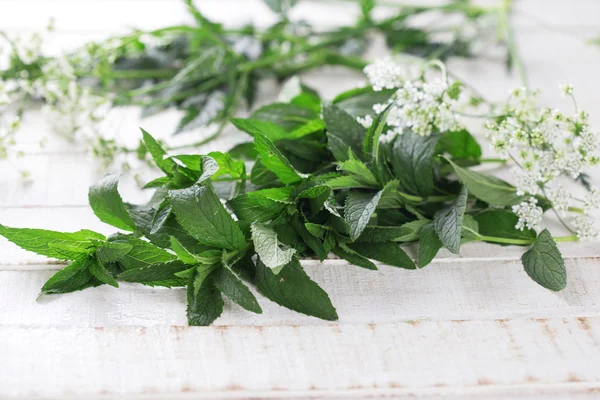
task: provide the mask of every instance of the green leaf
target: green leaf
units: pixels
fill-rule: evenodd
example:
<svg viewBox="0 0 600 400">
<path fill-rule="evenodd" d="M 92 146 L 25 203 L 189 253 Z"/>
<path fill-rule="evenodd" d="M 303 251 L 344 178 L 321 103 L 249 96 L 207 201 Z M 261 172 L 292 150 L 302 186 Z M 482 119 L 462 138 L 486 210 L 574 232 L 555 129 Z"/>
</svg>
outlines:
<svg viewBox="0 0 600 400">
<path fill-rule="evenodd" d="M 567 279 L 567 274 L 563 258 L 554 241 L 549 231 L 546 229 L 540 233 L 532 247 L 522 256 L 522 262 L 526 272 L 535 282 L 548 289 L 555 291 L 560 291 L 566 287 Z"/>
<path fill-rule="evenodd" d="M 101 261 L 95 260 L 90 260 L 89 267 L 89 272 L 97 279 L 101 282 L 112 286 L 118 288 L 119 286 L 117 282 L 108 270 L 104 266 Z"/>
<path fill-rule="evenodd" d="M 208 278 L 204 280 L 201 286 L 195 291 L 193 281 L 194 277 L 191 278 L 187 287 L 187 310 L 188 322 L 190 326 L 208 326 L 222 314 L 223 310 L 223 302 L 220 291 L 216 287 L 214 282 L 216 273 L 216 270 Z"/>
<path fill-rule="evenodd" d="M 323 103 L 322 108 L 323 120 L 325 123 L 327 130 L 328 145 L 331 152 L 338 161 L 346 161 L 350 150 L 355 154 L 362 155 L 362 145 L 365 134 L 365 128 L 357 122 L 355 118 L 336 105 L 331 103 Z"/>
<path fill-rule="evenodd" d="M 141 128 L 144 143 L 148 151 L 149 152 L 158 168 L 159 168 L 169 176 L 172 176 L 174 170 L 176 165 L 174 161 L 167 157 L 167 153 L 162 147 L 148 132 Z"/>
<path fill-rule="evenodd" d="M 356 242 L 367 243 L 371 243 L 391 241 L 408 242 L 418 240 L 421 229 L 430 221 L 426 220 L 416 220 L 404 224 L 400 226 L 367 226 Z"/>
<path fill-rule="evenodd" d="M 286 15 L 292 7 L 296 4 L 297 0 L 263 0 L 266 5 L 273 11 L 279 14 Z"/>
<path fill-rule="evenodd" d="M 351 264 L 359 267 L 371 270 L 377 270 L 376 265 L 367 258 L 368 257 L 363 256 L 351 248 L 347 245 L 343 243 L 338 243 L 338 245 L 332 249 L 333 253 L 339 257 L 347 261 Z"/>
<path fill-rule="evenodd" d="M 374 212 L 383 193 L 383 190 L 374 194 L 366 192 L 350 192 L 346 200 L 344 211 L 344 217 L 350 228 L 350 237 L 352 241 L 356 240 L 361 234 L 369 222 L 371 217 Z"/>
<path fill-rule="evenodd" d="M 251 119 L 234 118 L 230 120 L 234 126 L 254 137 L 258 133 L 263 135 L 272 142 L 290 138 L 290 134 L 282 127 L 272 122 L 258 119 Z"/>
<path fill-rule="evenodd" d="M 408 269 L 417 269 L 414 263 L 410 258 L 398 244 L 393 242 L 381 242 L 379 243 L 358 243 L 348 244 L 348 247 L 364 257 L 382 262 L 388 265 Z"/>
<path fill-rule="evenodd" d="M 466 214 L 463 217 L 463 221 L 461 234 L 462 238 L 461 243 L 464 243 L 479 240 L 480 237 L 479 232 L 479 227 L 478 223 L 473 216 Z"/>
<path fill-rule="evenodd" d="M 516 188 L 510 185 L 501 179 L 462 168 L 451 161 L 446 159 L 451 165 L 461 181 L 467 188 L 472 195 L 489 204 L 502 207 L 518 204 L 523 201 L 523 196 L 517 195 Z"/>
<path fill-rule="evenodd" d="M 363 182 L 365 187 L 377 187 L 378 183 L 376 177 L 362 161 L 356 158 L 354 154 L 350 150 L 348 160 L 345 161 L 339 164 L 338 170 L 344 171 L 355 176 L 359 180 Z"/>
<path fill-rule="evenodd" d="M 97 240 L 105 240 L 104 236 L 91 231 L 85 230 L 69 233 L 38 229 L 20 228 L 13 228 L 0 225 L 0 235 L 24 249 L 45 256 L 63 260 L 73 260 L 79 258 L 82 252 L 87 252 L 92 246 L 92 239 Z M 68 251 L 69 247 L 73 250 Z"/>
<path fill-rule="evenodd" d="M 482 155 L 481 147 L 476 140 L 468 131 L 463 129 L 459 131 L 452 131 L 446 132 L 439 138 L 437 153 L 448 153 L 452 158 L 456 159 L 471 160 L 475 161 L 480 159 Z"/>
<path fill-rule="evenodd" d="M 118 228 L 128 231 L 136 231 L 136 226 L 129 214 L 118 191 L 118 175 L 107 175 L 89 189 L 89 203 L 95 214 L 101 221 Z"/>
<path fill-rule="evenodd" d="M 369 85 L 368 87 L 352 89 L 337 96 L 333 101 L 333 103 L 355 118 L 370 115 L 374 116 L 373 106 L 376 104 L 386 104 L 395 91 L 393 90 L 385 89 L 381 91 L 374 91 Z"/>
<path fill-rule="evenodd" d="M 84 289 L 90 286 L 88 284 L 93 277 L 89 270 L 91 259 L 87 257 L 82 257 L 63 269 L 54 274 L 44 285 L 41 290 L 41 294 L 51 294 L 66 293 Z"/>
<path fill-rule="evenodd" d="M 287 206 L 287 204 L 272 200 L 249 195 L 255 192 L 251 192 L 247 194 L 237 197 L 227 202 L 228 206 L 232 209 L 239 220 L 249 223 L 256 222 L 266 222 L 276 219 L 284 210 Z"/>
<path fill-rule="evenodd" d="M 272 103 L 259 108 L 252 113 L 251 118 L 253 120 L 257 120 L 268 121 L 278 125 L 287 132 L 291 132 L 312 121 L 318 118 L 319 114 L 310 109 L 292 104 L 282 103 Z"/>
<path fill-rule="evenodd" d="M 327 185 L 315 185 L 300 192 L 295 200 L 307 199 L 310 205 L 311 212 L 315 214 L 322 210 L 331 193 L 332 188 Z"/>
<path fill-rule="evenodd" d="M 255 133 L 255 147 L 260 156 L 260 160 L 265 167 L 276 175 L 282 183 L 289 184 L 301 181 L 304 176 L 294 169 L 290 163 L 281 153 L 269 139 L 259 133 Z"/>
<path fill-rule="evenodd" d="M 418 263 L 420 269 L 431 263 L 443 245 L 438 236 L 436 232 L 434 223 L 429 223 L 421 228 L 419 243 L 419 259 Z"/>
<path fill-rule="evenodd" d="M 291 261 L 296 251 L 295 250 L 284 245 L 278 240 L 277 233 L 272 229 L 262 224 L 254 223 L 251 227 L 252 238 L 256 252 L 266 267 L 271 269 L 276 275 L 287 264 Z"/>
<path fill-rule="evenodd" d="M 363 188 L 376 188 L 378 185 L 372 185 L 368 184 L 360 177 L 356 175 L 348 175 L 344 176 L 337 176 L 330 179 L 326 180 L 326 184 L 333 189 L 340 189 Z"/>
<path fill-rule="evenodd" d="M 217 196 L 209 187 L 195 185 L 185 189 L 169 191 L 168 197 L 178 221 L 192 236 L 202 244 L 233 250 L 242 250 L 246 244 L 244 236 L 237 224 L 225 209 Z"/>
<path fill-rule="evenodd" d="M 192 253 L 185 248 L 175 237 L 171 237 L 171 248 L 176 254 L 179 260 L 187 264 L 197 264 L 198 262 Z"/>
<path fill-rule="evenodd" d="M 265 165 L 261 161 L 259 156 L 255 162 L 253 166 L 251 171 L 251 175 L 250 179 L 253 184 L 258 186 L 267 185 L 271 185 L 275 183 L 278 178 L 274 173 L 267 169 Z"/>
<path fill-rule="evenodd" d="M 245 309 L 255 313 L 261 314 L 262 310 L 256 298 L 248 288 L 237 275 L 231 270 L 229 266 L 225 265 L 217 272 L 215 283 L 216 287 L 226 296 L 231 300 Z"/>
<path fill-rule="evenodd" d="M 213 178 L 216 178 L 220 176 L 227 175 L 231 176 L 233 178 L 240 178 L 244 177 L 246 171 L 244 162 L 240 160 L 235 160 L 231 158 L 230 154 L 226 153 L 216 152 L 212 152 L 207 155 L 217 162 L 218 166 L 218 171 L 214 173 Z"/>
<path fill-rule="evenodd" d="M 255 281 L 258 290 L 266 297 L 272 301 L 282 306 L 301 313 L 326 320 L 333 321 L 337 320 L 338 316 L 326 292 L 322 289 L 313 281 L 307 275 L 302 268 L 298 260 L 294 258 L 290 263 L 283 267 L 279 274 L 274 274 L 272 270 L 264 265 L 261 260 L 257 260 Z"/>
<path fill-rule="evenodd" d="M 110 241 L 114 243 L 125 243 L 132 246 L 131 250 L 128 252 L 118 260 L 119 265 L 125 270 L 138 268 L 159 263 L 167 263 L 176 259 L 172 254 L 163 249 L 143 240 L 128 236 L 120 235 Z"/>
<path fill-rule="evenodd" d="M 97 248 L 96 253 L 98 257 L 101 261 L 106 263 L 110 262 L 114 262 L 120 259 L 127 254 L 133 249 L 132 245 L 126 243 L 122 243 L 105 242 L 101 246 Z"/>
<path fill-rule="evenodd" d="M 468 192 L 466 186 L 462 186 L 461 190 L 453 204 L 446 208 L 437 212 L 434 217 L 435 230 L 440 240 L 448 250 L 456 254 L 459 252 L 463 218 L 466 207 Z"/>
<path fill-rule="evenodd" d="M 398 135 L 393 144 L 392 153 L 392 164 L 394 175 L 400 182 L 400 186 L 408 192 L 414 194 L 426 197 L 431 195 L 434 187 L 433 172 L 435 147 L 440 135 L 421 136 L 409 131 Z"/>
<path fill-rule="evenodd" d="M 119 280 L 130 282 L 135 282 L 153 286 L 181 286 L 185 284 L 185 282 L 175 274 L 182 272 L 187 269 L 187 265 L 177 260 L 164 263 L 155 263 L 136 268 L 128 269 L 118 275 Z M 162 284 L 166 282 L 169 284 Z"/>
<path fill-rule="evenodd" d="M 512 239 L 525 240 L 530 240 L 533 242 L 537 235 L 535 231 L 530 229 L 519 230 L 515 228 L 518 221 L 518 216 L 512 212 L 507 210 L 486 210 L 473 216 L 479 225 L 479 235 L 492 236 Z"/>
</svg>

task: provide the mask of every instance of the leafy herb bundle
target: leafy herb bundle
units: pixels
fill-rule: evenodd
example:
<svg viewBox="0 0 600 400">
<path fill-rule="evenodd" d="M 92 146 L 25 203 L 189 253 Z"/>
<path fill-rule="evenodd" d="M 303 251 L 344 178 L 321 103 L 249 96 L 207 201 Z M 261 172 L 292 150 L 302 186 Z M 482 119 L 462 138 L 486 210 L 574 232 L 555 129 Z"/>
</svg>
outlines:
<svg viewBox="0 0 600 400">
<path fill-rule="evenodd" d="M 374 0 L 359 0 L 361 14 L 355 24 L 326 31 L 319 31 L 305 21 L 292 21 L 287 14 L 297 1 L 265 0 L 266 4 L 281 17 L 278 22 L 264 30 L 251 25 L 231 30 L 206 18 L 191 0 L 184 0 L 196 24 L 171 26 L 151 31 L 141 31 L 96 43 L 88 43 L 79 51 L 57 58 L 41 57 L 41 49 L 24 47 L 25 43 L 8 40 L 11 46 L 9 67 L 0 73 L 0 81 L 11 82 L 12 92 L 23 92 L 43 99 L 52 124 L 64 135 L 72 138 L 76 133 L 89 141 L 95 155 L 110 163 L 117 153 L 132 151 L 119 146 L 116 141 L 104 138 L 93 127 L 106 116 L 107 106 L 132 105 L 143 107 L 143 117 L 174 108 L 184 113 L 174 133 L 209 125 L 215 128 L 210 135 L 188 145 L 201 145 L 217 136 L 229 120 L 243 104 L 253 108 L 259 83 L 267 79 L 283 80 L 298 73 L 327 65 L 339 65 L 360 71 L 366 64 L 359 56 L 368 48 L 374 34 L 383 36 L 391 51 L 408 53 L 427 58 L 444 59 L 451 56 L 473 57 L 475 40 L 497 42 L 496 22 L 508 11 L 501 8 L 482 8 L 463 0 L 456 0 L 441 6 L 403 6 L 393 16 L 380 20 L 373 17 Z M 435 23 L 421 28 L 413 27 L 412 18 L 431 11 L 463 16 L 458 24 Z"/>
<path fill-rule="evenodd" d="M 276 103 L 259 108 L 248 119 L 233 119 L 234 124 L 254 139 L 225 153 L 169 155 L 151 135 L 143 131 L 143 143 L 164 175 L 145 185 L 156 192 L 146 205 L 125 204 L 118 192 L 118 177 L 109 175 L 89 189 L 89 203 L 99 219 L 123 231 L 107 238 L 87 230 L 71 233 L 0 227 L 0 234 L 24 249 L 73 263 L 53 276 L 42 288 L 42 294 L 64 293 L 105 284 L 117 287 L 120 280 L 154 286 L 187 287 L 187 314 L 190 325 L 209 325 L 223 312 L 223 295 L 250 312 L 261 313 L 259 302 L 247 285 L 252 285 L 267 299 L 295 311 L 327 320 L 335 320 L 339 317 L 327 294 L 305 273 L 299 260 L 316 257 L 323 261 L 332 253 L 358 267 L 377 270 L 376 261 L 399 268 L 413 269 L 426 267 L 443 247 L 456 254 L 464 243 L 480 241 L 529 247 L 521 259 L 526 272 L 534 281 L 551 290 L 562 290 L 566 284 L 566 268 L 555 241 L 578 239 L 574 236 L 553 239 L 548 230 L 516 229 L 518 216 L 511 207 L 524 200 L 514 187 L 496 177 L 477 172 L 470 168 L 481 163 L 481 147 L 466 129 L 437 131 L 421 136 L 408 129 L 388 142 L 381 135 L 390 129 L 389 112 L 399 101 L 394 90 L 355 89 L 341 94 L 331 102 L 323 102 L 313 90 L 303 87 L 289 103 Z M 418 241 L 416 264 L 401 245 Z M 385 104 L 392 99 L 381 113 L 373 113 L 374 104 Z M 373 121 L 365 127 L 356 120 L 368 115 Z M 540 195 L 538 200 L 546 210 L 553 205 Z M 455 84 L 445 94 L 457 96 Z"/>
</svg>

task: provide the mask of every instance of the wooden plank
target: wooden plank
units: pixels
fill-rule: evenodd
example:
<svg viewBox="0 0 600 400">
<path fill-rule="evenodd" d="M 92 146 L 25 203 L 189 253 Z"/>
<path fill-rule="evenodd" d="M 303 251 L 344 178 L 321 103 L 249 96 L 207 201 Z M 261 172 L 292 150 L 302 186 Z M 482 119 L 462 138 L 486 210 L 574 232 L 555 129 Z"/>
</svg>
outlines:
<svg viewBox="0 0 600 400">
<path fill-rule="evenodd" d="M 309 326 L 240 327 L 232 326 L 205 328 L 156 326 L 144 327 L 47 327 L 36 325 L 0 326 L 0 353 L 3 359 L 0 376 L 0 397 L 61 398 L 298 398 L 449 395 L 461 398 L 542 398 L 579 395 L 595 396 L 600 388 L 600 317 L 586 318 L 566 318 L 474 321 L 435 321 Z"/>
</svg>

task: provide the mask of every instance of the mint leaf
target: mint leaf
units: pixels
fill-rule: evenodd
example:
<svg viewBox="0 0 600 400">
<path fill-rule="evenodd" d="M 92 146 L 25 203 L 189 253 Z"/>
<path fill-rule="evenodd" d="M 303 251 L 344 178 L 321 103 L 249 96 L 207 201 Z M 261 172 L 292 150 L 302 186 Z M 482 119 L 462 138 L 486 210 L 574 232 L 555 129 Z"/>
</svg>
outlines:
<svg viewBox="0 0 600 400">
<path fill-rule="evenodd" d="M 361 234 L 369 222 L 372 214 L 373 214 L 383 193 L 383 190 L 374 194 L 365 192 L 350 192 L 346 200 L 344 211 L 344 217 L 350 228 L 350 237 L 352 241 L 356 240 Z"/>
<path fill-rule="evenodd" d="M 198 262 L 192 253 L 185 248 L 175 237 L 171 237 L 171 248 L 176 254 L 179 260 L 187 264 L 191 264 L 193 265 L 198 263 Z"/>
<path fill-rule="evenodd" d="M 535 231 L 530 229 L 519 230 L 515 228 L 518 221 L 518 216 L 511 211 L 505 210 L 496 210 L 490 209 L 474 215 L 475 220 L 478 222 L 479 228 L 479 234 L 486 236 L 492 236 L 513 239 L 534 241 L 537 235 Z"/>
<path fill-rule="evenodd" d="M 359 176 L 355 175 L 348 175 L 344 176 L 336 176 L 332 178 L 326 180 L 326 184 L 333 189 L 341 189 L 364 188 L 376 188 L 378 185 L 374 185 L 364 182 L 366 181 Z"/>
<path fill-rule="evenodd" d="M 143 137 L 143 141 L 148 151 L 152 157 L 156 165 L 164 172 L 171 177 L 176 166 L 175 162 L 169 158 L 167 154 L 160 144 L 146 131 L 143 129 L 141 129 Z"/>
<path fill-rule="evenodd" d="M 208 326 L 222 314 L 223 310 L 223 302 L 220 291 L 216 287 L 214 283 L 215 277 L 214 271 L 208 278 L 204 280 L 201 286 L 195 291 L 193 283 L 194 277 L 191 278 L 187 286 L 187 312 L 188 322 L 190 326 Z"/>
<path fill-rule="evenodd" d="M 283 128 L 273 122 L 257 119 L 251 119 L 234 118 L 230 120 L 234 126 L 254 137 L 257 131 L 273 142 L 289 138 L 288 132 Z"/>
<path fill-rule="evenodd" d="M 399 181 L 401 187 L 410 193 L 426 197 L 431 195 L 434 187 L 433 175 L 434 159 L 434 151 L 440 135 L 421 136 L 409 131 L 398 135 L 393 144 L 392 153 L 392 164 L 394 175 Z"/>
<path fill-rule="evenodd" d="M 251 194 L 256 192 L 251 192 L 245 195 L 238 196 L 233 199 L 228 201 L 228 205 L 233 211 L 239 220 L 249 223 L 256 222 L 267 222 L 275 219 L 284 211 L 288 204 L 285 203 L 258 196 L 251 196 Z"/>
<path fill-rule="evenodd" d="M 296 201 L 304 199 L 307 199 L 312 213 L 315 214 L 322 210 L 331 193 L 332 188 L 327 185 L 316 185 L 309 188 L 303 190 L 296 196 Z"/>
<path fill-rule="evenodd" d="M 176 275 L 189 267 L 180 261 L 176 260 L 171 262 L 147 264 L 136 268 L 128 269 L 119 274 L 118 278 L 122 281 L 140 283 L 151 286 L 167 286 L 165 287 L 181 286 L 185 285 L 185 281 Z"/>
<path fill-rule="evenodd" d="M 464 130 L 444 132 L 439 139 L 437 153 L 448 153 L 452 158 L 457 159 L 477 161 L 482 157 L 482 150 L 476 139 L 466 130 Z"/>
<path fill-rule="evenodd" d="M 212 152 L 207 155 L 217 162 L 218 166 L 218 170 L 214 173 L 212 177 L 216 178 L 220 176 L 227 175 L 231 176 L 233 178 L 240 178 L 245 177 L 246 168 L 244 162 L 241 160 L 235 160 L 231 157 L 229 153 Z"/>
<path fill-rule="evenodd" d="M 462 183 L 466 186 L 470 193 L 479 199 L 491 205 L 504 207 L 520 203 L 524 197 L 517 195 L 516 188 L 510 185 L 501 179 L 462 168 L 451 161 L 446 159 L 452 167 Z"/>
<path fill-rule="evenodd" d="M 289 184 L 301 181 L 303 177 L 290 163 L 270 140 L 260 133 L 256 132 L 254 136 L 255 138 L 255 147 L 260 156 L 260 160 L 265 167 L 276 175 L 282 183 Z"/>
<path fill-rule="evenodd" d="M 84 289 L 85 288 L 89 287 L 89 283 L 93 278 L 92 274 L 88 271 L 91 263 L 91 259 L 87 257 L 82 257 L 63 269 L 54 274 L 44 285 L 41 290 L 41 294 L 51 294 L 66 293 Z"/>
<path fill-rule="evenodd" d="M 118 260 L 119 265 L 125 270 L 143 267 L 153 264 L 162 263 L 167 263 L 176 259 L 172 254 L 163 249 L 143 240 L 129 236 L 119 235 L 111 239 L 111 243 L 124 243 L 132 246 L 130 251 L 129 251 Z"/>
<path fill-rule="evenodd" d="M 246 242 L 243 234 L 238 226 L 231 216 L 225 209 L 216 194 L 209 187 L 196 185 L 185 189 L 169 191 L 168 197 L 178 221 L 196 240 L 203 244 L 231 250 L 240 250 L 244 248 Z"/>
<path fill-rule="evenodd" d="M 322 289 L 313 281 L 307 275 L 302 268 L 298 260 L 294 258 L 292 261 L 282 268 L 279 274 L 274 274 L 272 270 L 264 265 L 260 259 L 257 260 L 255 281 L 258 289 L 263 295 L 272 301 L 282 306 L 307 315 L 331 321 L 337 320 L 338 316 L 326 292 Z"/>
<path fill-rule="evenodd" d="M 354 118 L 369 115 L 374 116 L 373 106 L 376 104 L 383 104 L 387 103 L 391 96 L 394 94 L 395 90 L 386 89 L 379 91 L 375 91 L 369 86 L 365 87 L 352 89 L 338 95 L 332 102 L 349 114 Z"/>
<path fill-rule="evenodd" d="M 26 250 L 50 257 L 63 260 L 73 260 L 79 258 L 82 252 L 87 252 L 92 246 L 92 240 L 105 240 L 104 236 L 94 232 L 86 230 L 82 230 L 77 232 L 69 233 L 38 229 L 20 228 L 11 228 L 0 224 L 0 234 L 13 243 Z M 72 251 L 68 251 L 70 247 Z"/>
<path fill-rule="evenodd" d="M 354 154 L 350 150 L 348 160 L 345 161 L 339 164 L 338 169 L 349 173 L 353 175 L 361 181 L 364 182 L 365 187 L 377 187 L 378 183 L 375 176 L 362 161 L 356 158 Z"/>
<path fill-rule="evenodd" d="M 462 236 L 461 243 L 465 243 L 479 240 L 480 236 L 479 231 L 479 225 L 473 216 L 466 214 L 463 217 L 463 221 L 461 235 Z"/>
<path fill-rule="evenodd" d="M 376 265 L 367 258 L 368 257 L 363 256 L 351 248 L 346 244 L 342 243 L 338 243 L 338 245 L 332 249 L 333 253 L 339 257 L 347 261 L 351 264 L 363 268 L 373 270 L 377 270 Z"/>
<path fill-rule="evenodd" d="M 281 269 L 292 260 L 295 250 L 284 245 L 278 240 L 277 233 L 272 229 L 262 224 L 254 223 L 251 227 L 252 238 L 256 252 L 266 267 L 271 269 L 277 275 Z"/>
<path fill-rule="evenodd" d="M 549 231 L 545 228 L 538 236 L 534 244 L 522 257 L 522 262 L 526 272 L 535 282 L 548 289 L 555 291 L 560 291 L 566 287 L 567 279 L 567 274 L 563 258 L 554 241 Z"/>
<path fill-rule="evenodd" d="M 130 216 L 118 191 L 118 175 L 107 175 L 89 189 L 89 203 L 95 214 L 101 221 L 118 228 L 128 231 L 136 231 L 136 225 Z"/>
<path fill-rule="evenodd" d="M 419 268 L 422 268 L 432 262 L 435 257 L 442 247 L 442 243 L 440 239 L 435 231 L 435 224 L 431 223 L 427 223 L 421 230 L 419 241 Z"/>
<path fill-rule="evenodd" d="M 468 192 L 466 186 L 463 186 L 454 203 L 445 209 L 437 212 L 434 217 L 435 230 L 440 240 L 448 250 L 456 254 L 459 252 L 463 218 L 466 207 Z"/>
<path fill-rule="evenodd" d="M 262 310 L 256 298 L 248 288 L 235 273 L 231 270 L 229 266 L 225 265 L 216 273 L 215 285 L 221 292 L 231 300 L 245 309 L 255 313 L 261 314 Z"/>
<path fill-rule="evenodd" d="M 97 279 L 101 282 L 112 286 L 118 288 L 119 286 L 117 282 L 109 271 L 104 266 L 101 261 L 91 259 L 89 265 L 89 272 Z"/>
<path fill-rule="evenodd" d="M 322 108 L 323 120 L 327 130 L 328 145 L 331 152 L 338 161 L 344 161 L 348 159 L 349 150 L 358 155 L 362 155 L 362 145 L 365 134 L 365 129 L 357 122 L 355 118 L 336 105 L 331 103 L 323 103 Z"/>
<path fill-rule="evenodd" d="M 417 269 L 414 263 L 410 258 L 398 244 L 393 242 L 381 242 L 379 243 L 358 243 L 348 244 L 348 247 L 364 257 L 382 262 L 388 265 L 408 269 Z"/>
<path fill-rule="evenodd" d="M 110 262 L 114 262 L 120 259 L 127 254 L 133 249 L 132 245 L 126 243 L 122 243 L 104 242 L 101 246 L 97 248 L 96 253 L 100 261 L 107 263 Z"/>
<path fill-rule="evenodd" d="M 292 132 L 312 121 L 319 118 L 319 114 L 310 108 L 292 104 L 282 103 L 272 103 L 259 108 L 252 113 L 251 118 L 255 120 L 269 121 L 276 124 L 281 127 L 287 132 Z M 293 98 L 303 90 L 302 85 L 298 80 L 294 81 L 294 77 L 287 83 L 296 83 L 292 89 L 296 92 L 290 96 Z M 286 84 L 282 90 L 283 91 L 290 87 Z M 311 108 L 315 105 L 311 103 Z M 316 111 L 320 111 L 319 107 Z"/>
</svg>

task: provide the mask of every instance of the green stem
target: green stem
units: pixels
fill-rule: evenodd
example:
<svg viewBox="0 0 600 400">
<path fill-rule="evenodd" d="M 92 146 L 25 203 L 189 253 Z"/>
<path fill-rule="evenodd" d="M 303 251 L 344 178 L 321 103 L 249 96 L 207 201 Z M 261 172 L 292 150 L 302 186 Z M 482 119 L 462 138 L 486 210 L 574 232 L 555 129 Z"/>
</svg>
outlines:
<svg viewBox="0 0 600 400">
<path fill-rule="evenodd" d="M 508 160 L 500 158 L 483 158 L 478 161 L 481 163 L 496 163 L 505 164 L 509 161 Z"/>
<path fill-rule="evenodd" d="M 578 207 L 570 207 L 569 206 L 568 211 L 576 213 L 583 214 L 585 213 L 583 209 Z"/>
<path fill-rule="evenodd" d="M 512 63 L 516 66 L 522 83 L 524 87 L 529 87 L 527 73 L 523 62 L 520 56 L 510 21 L 510 16 L 512 0 L 502 0 L 499 14 L 499 26 L 503 29 L 506 42 Z"/>
<path fill-rule="evenodd" d="M 534 243 L 536 239 L 516 239 L 497 237 L 481 235 L 478 235 L 478 240 L 493 243 L 505 244 L 522 245 L 530 245 Z M 576 235 L 571 235 L 569 236 L 562 236 L 553 238 L 555 242 L 575 242 L 579 240 Z"/>
<path fill-rule="evenodd" d="M 398 191 L 399 195 L 407 200 L 414 202 L 443 202 L 455 200 L 456 196 L 455 195 L 439 196 L 432 196 L 424 197 L 413 195 L 406 193 Z"/>
</svg>

